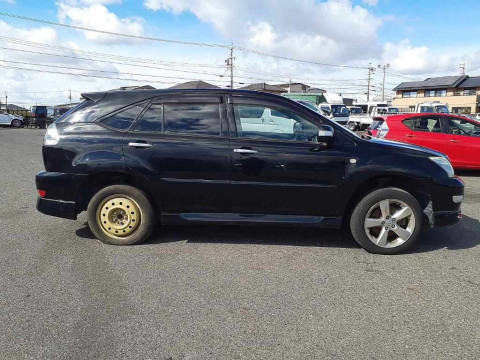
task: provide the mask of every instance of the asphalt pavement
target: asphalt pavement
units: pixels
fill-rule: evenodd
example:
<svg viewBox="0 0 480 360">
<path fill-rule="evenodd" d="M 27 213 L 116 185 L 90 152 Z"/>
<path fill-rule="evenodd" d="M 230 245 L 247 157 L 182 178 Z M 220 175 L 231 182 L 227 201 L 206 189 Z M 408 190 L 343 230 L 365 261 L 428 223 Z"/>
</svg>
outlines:
<svg viewBox="0 0 480 360">
<path fill-rule="evenodd" d="M 84 213 L 75 221 L 45 216 L 36 211 L 35 174 L 42 169 L 41 144 L 44 130 L 4 128 L 0 133 L 0 359 L 288 359 L 339 358 L 372 359 L 480 359 L 480 172 L 462 173 L 466 186 L 463 220 L 454 226 L 425 232 L 416 248 L 408 254 L 393 256 L 372 255 L 359 248 L 345 231 L 272 227 L 228 227 L 200 226 L 159 228 L 146 244 L 129 247 L 107 246 L 94 239 L 87 226 Z"/>
</svg>

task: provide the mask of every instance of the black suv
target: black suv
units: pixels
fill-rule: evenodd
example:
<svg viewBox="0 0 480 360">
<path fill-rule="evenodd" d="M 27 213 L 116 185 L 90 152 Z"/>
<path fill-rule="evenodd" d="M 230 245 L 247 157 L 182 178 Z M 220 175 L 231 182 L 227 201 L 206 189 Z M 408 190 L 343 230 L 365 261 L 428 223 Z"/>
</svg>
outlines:
<svg viewBox="0 0 480 360">
<path fill-rule="evenodd" d="M 387 254 L 400 253 L 410 248 L 419 237 L 422 228 L 454 224 L 461 218 L 460 206 L 463 199 L 464 184 L 454 173 L 449 161 L 443 154 L 423 148 L 381 140 L 364 139 L 298 103 L 280 96 L 248 91 L 219 90 L 134 90 L 82 94 L 86 100 L 59 118 L 47 130 L 43 144 L 44 171 L 35 176 L 38 193 L 37 209 L 45 214 L 72 219 L 86 209 L 90 228 L 97 238 L 108 244 L 123 245 L 139 243 L 150 235 L 156 222 L 163 224 L 181 223 L 268 224 L 338 228 L 348 226 L 355 240 L 369 252 Z"/>
</svg>

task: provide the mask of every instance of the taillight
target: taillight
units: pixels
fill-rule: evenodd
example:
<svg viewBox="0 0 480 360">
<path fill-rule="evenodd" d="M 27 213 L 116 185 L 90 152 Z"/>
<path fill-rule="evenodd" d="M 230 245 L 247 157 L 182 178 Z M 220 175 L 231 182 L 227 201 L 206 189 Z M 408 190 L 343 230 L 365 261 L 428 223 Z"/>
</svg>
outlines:
<svg viewBox="0 0 480 360">
<path fill-rule="evenodd" d="M 52 123 L 47 129 L 44 139 L 44 145 L 57 145 L 59 141 L 60 138 L 55 123 Z"/>
<path fill-rule="evenodd" d="M 38 193 L 40 197 L 44 198 L 46 196 L 46 192 L 47 191 L 43 190 L 38 189 Z"/>
<path fill-rule="evenodd" d="M 377 136 L 379 138 L 385 138 L 389 130 L 388 124 L 385 120 L 378 129 Z"/>
</svg>

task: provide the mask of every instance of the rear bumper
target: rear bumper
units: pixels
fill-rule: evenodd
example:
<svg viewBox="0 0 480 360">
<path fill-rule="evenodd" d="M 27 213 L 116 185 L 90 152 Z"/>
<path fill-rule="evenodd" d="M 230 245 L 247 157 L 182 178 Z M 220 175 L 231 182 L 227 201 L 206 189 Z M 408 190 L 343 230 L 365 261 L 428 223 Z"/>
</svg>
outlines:
<svg viewBox="0 0 480 360">
<path fill-rule="evenodd" d="M 51 199 L 49 199 L 38 197 L 36 206 L 38 211 L 42 213 L 47 215 L 69 219 L 76 220 L 77 218 L 76 210 L 76 206 L 75 202 L 71 201 L 66 201 Z"/>
<path fill-rule="evenodd" d="M 38 197 L 37 202 L 37 209 L 41 212 L 48 215 L 70 219 L 76 219 L 79 210 L 77 206 L 77 194 L 80 187 L 87 177 L 87 175 L 42 171 L 36 175 L 36 189 L 45 191 L 45 197 Z"/>
</svg>

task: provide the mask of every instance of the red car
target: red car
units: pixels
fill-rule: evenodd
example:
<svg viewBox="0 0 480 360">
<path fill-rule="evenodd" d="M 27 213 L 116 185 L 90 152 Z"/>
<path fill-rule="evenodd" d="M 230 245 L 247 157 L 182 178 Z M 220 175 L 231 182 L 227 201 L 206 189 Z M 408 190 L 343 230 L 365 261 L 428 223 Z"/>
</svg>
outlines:
<svg viewBox="0 0 480 360">
<path fill-rule="evenodd" d="M 472 119 L 457 115 L 434 113 L 418 113 L 416 114 L 406 114 L 390 116 L 383 119 L 377 118 L 375 129 L 370 130 L 372 136 L 413 144 L 433 149 L 442 152 L 448 156 L 454 168 L 467 169 L 480 169 L 480 122 Z"/>
</svg>

